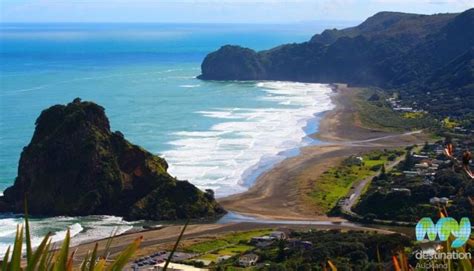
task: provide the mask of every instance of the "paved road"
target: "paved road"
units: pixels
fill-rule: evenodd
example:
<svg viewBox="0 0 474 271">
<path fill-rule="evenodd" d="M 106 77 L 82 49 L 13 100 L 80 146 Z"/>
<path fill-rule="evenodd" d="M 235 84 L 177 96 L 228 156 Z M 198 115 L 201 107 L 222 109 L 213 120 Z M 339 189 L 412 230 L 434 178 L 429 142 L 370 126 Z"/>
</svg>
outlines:
<svg viewBox="0 0 474 271">
<path fill-rule="evenodd" d="M 352 207 L 357 203 L 364 189 L 370 182 L 373 178 L 381 173 L 381 169 L 374 174 L 364 179 L 356 184 L 353 189 L 350 190 L 348 194 L 348 198 L 345 202 L 341 207 L 342 212 L 351 216 L 359 218 L 362 218 L 362 216 L 352 211 Z M 387 172 L 395 167 L 404 160 L 404 156 L 402 156 L 389 163 L 385 167 Z M 388 224 L 411 225 L 411 223 L 402 222 L 396 221 L 375 219 L 374 222 Z M 415 151 L 413 150 L 410 152 L 412 153 Z"/>
</svg>

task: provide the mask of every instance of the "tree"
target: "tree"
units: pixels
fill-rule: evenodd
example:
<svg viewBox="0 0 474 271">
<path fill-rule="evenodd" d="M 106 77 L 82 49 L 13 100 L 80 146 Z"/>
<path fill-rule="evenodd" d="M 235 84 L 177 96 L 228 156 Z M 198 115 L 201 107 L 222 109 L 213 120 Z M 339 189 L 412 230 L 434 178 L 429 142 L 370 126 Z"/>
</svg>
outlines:
<svg viewBox="0 0 474 271">
<path fill-rule="evenodd" d="M 388 179 L 387 178 L 385 165 L 382 165 L 381 170 L 381 172 L 379 176 L 379 179 L 384 180 Z"/>
<path fill-rule="evenodd" d="M 407 151 L 405 157 L 403 165 L 403 170 L 410 170 L 414 164 L 414 160 L 413 156 L 410 151 Z"/>
<path fill-rule="evenodd" d="M 279 240 L 278 243 L 278 248 L 277 261 L 280 261 L 278 262 L 284 261 L 286 257 L 285 252 L 285 241 L 283 240 Z"/>
</svg>

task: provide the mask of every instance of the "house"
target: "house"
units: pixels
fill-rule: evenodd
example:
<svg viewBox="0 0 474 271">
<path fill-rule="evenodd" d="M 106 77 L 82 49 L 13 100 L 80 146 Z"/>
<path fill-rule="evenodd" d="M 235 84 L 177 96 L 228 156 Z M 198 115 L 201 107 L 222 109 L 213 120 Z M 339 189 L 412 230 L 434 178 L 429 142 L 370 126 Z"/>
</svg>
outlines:
<svg viewBox="0 0 474 271">
<path fill-rule="evenodd" d="M 412 112 L 414 109 L 411 107 L 395 107 L 394 110 L 397 111 L 408 112 Z"/>
<path fill-rule="evenodd" d="M 277 240 L 283 240 L 287 239 L 287 234 L 285 232 L 281 231 L 274 231 L 270 233 L 270 237 L 272 237 L 276 239 Z"/>
<path fill-rule="evenodd" d="M 424 162 L 422 163 L 415 164 L 415 168 L 420 169 L 428 169 L 430 167 L 428 163 Z"/>
<path fill-rule="evenodd" d="M 294 240 L 289 240 L 289 247 L 295 249 L 302 249 L 304 250 L 313 248 L 313 246 L 312 242 L 308 241 L 304 241 L 297 239 L 292 239 Z"/>
<path fill-rule="evenodd" d="M 397 192 L 402 193 L 408 196 L 411 196 L 411 190 L 407 188 L 393 188 L 392 187 L 391 192 Z"/>
<path fill-rule="evenodd" d="M 274 240 L 270 240 L 272 241 L 261 241 L 254 244 L 256 247 L 261 248 L 265 248 L 271 246 L 274 242 Z"/>
<path fill-rule="evenodd" d="M 440 198 L 436 197 L 432 197 L 434 198 L 430 198 L 430 204 L 435 205 L 440 203 Z"/>
<path fill-rule="evenodd" d="M 257 237 L 252 237 L 250 241 L 251 244 L 256 244 L 262 242 L 267 242 L 271 241 L 271 242 L 275 240 L 276 238 L 269 236 L 261 236 Z"/>
<path fill-rule="evenodd" d="M 246 267 L 255 266 L 259 258 L 259 256 L 255 254 L 251 253 L 252 254 L 246 254 L 240 257 L 239 260 L 239 265 L 243 267 Z"/>
<path fill-rule="evenodd" d="M 407 177 L 414 177 L 420 174 L 416 171 L 403 171 L 403 174 Z"/>
<path fill-rule="evenodd" d="M 447 197 L 443 197 L 439 199 L 439 203 L 444 205 L 448 204 L 449 200 Z"/>
</svg>

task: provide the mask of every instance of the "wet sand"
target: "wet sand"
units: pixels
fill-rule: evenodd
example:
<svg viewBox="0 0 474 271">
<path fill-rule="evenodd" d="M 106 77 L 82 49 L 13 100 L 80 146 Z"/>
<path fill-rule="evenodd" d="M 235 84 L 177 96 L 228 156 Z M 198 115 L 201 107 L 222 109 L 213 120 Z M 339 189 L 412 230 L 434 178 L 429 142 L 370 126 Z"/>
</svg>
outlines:
<svg viewBox="0 0 474 271">
<path fill-rule="evenodd" d="M 355 94 L 358 90 L 341 85 L 336 86 L 332 99 L 336 107 L 325 114 L 319 125 L 319 132 L 312 136 L 322 141 L 322 144 L 303 148 L 298 156 L 289 158 L 276 165 L 270 170 L 259 177 L 254 185 L 246 192 L 218 199 L 219 203 L 227 210 L 246 215 L 267 219 L 306 220 L 342 220 L 339 218 L 328 217 L 319 210 L 318 206 L 313 206 L 307 202 L 307 195 L 317 178 L 330 167 L 336 165 L 346 157 L 375 149 L 397 147 L 423 143 L 427 138 L 421 133 L 411 133 L 399 134 L 363 127 L 358 117 L 355 102 L 354 104 Z"/>
</svg>

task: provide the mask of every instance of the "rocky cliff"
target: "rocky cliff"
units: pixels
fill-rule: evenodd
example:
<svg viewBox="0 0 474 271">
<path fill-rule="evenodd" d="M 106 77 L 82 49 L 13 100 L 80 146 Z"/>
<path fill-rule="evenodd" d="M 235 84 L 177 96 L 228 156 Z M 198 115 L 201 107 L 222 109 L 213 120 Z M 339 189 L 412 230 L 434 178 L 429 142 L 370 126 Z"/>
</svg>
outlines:
<svg viewBox="0 0 474 271">
<path fill-rule="evenodd" d="M 354 85 L 373 86 L 402 91 L 405 97 L 412 96 L 428 106 L 437 105 L 436 111 L 460 117 L 466 109 L 474 103 L 474 61 L 471 54 L 474 47 L 474 8 L 459 14 L 445 14 L 423 15 L 394 12 L 381 12 L 376 14 L 357 26 L 340 30 L 335 29 L 327 30 L 312 37 L 310 41 L 304 43 L 282 45 L 272 49 L 258 52 L 237 46 L 224 46 L 207 56 L 202 63 L 202 74 L 198 77 L 205 80 L 281 80 L 326 83 L 340 82 Z M 464 102 L 439 107 L 439 101 L 445 101 L 447 96 Z M 431 99 L 426 99 L 427 92 L 431 92 Z M 446 81 L 438 78 L 446 78 Z"/>
<path fill-rule="evenodd" d="M 13 186 L 4 191 L 4 196 L 0 198 L 0 211 L 22 212 L 25 195 L 28 201 L 30 213 L 34 215 L 54 216 L 61 215 L 81 216 L 86 215 L 116 215 L 131 219 L 147 219 L 154 220 L 211 217 L 221 215 L 225 212 L 214 200 L 212 191 L 202 192 L 187 181 L 180 181 L 167 174 L 167 164 L 165 160 L 127 141 L 120 132 L 112 132 L 103 107 L 91 102 L 83 102 L 78 98 L 71 103 L 64 105 L 55 105 L 43 111 L 36 122 L 36 128 L 30 144 L 23 149 L 19 164 L 18 175 Z"/>
</svg>

